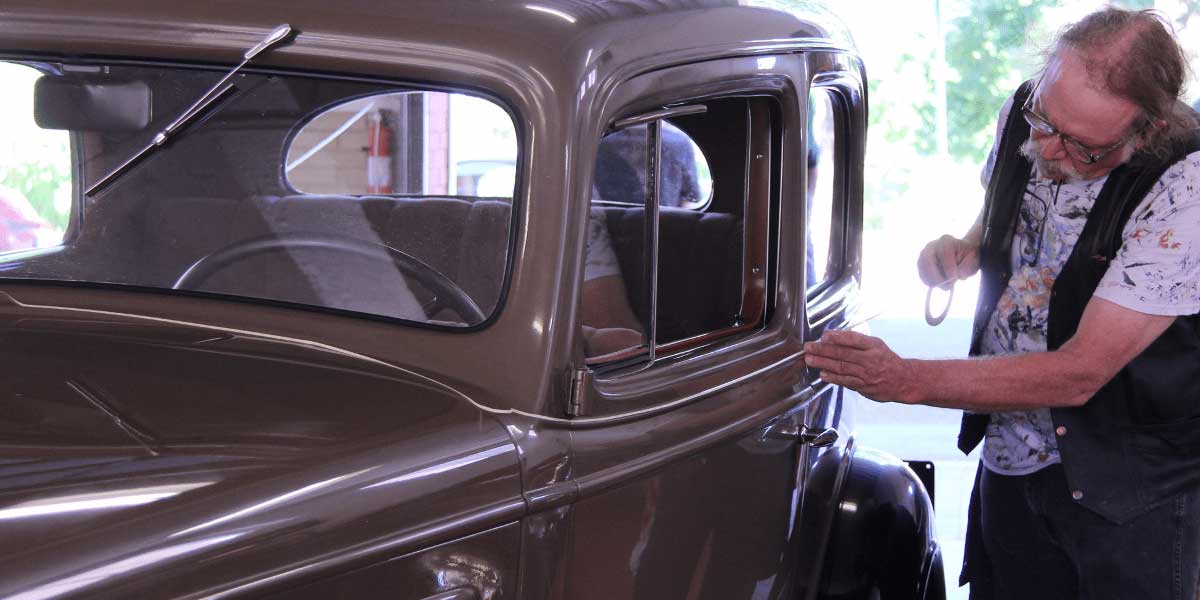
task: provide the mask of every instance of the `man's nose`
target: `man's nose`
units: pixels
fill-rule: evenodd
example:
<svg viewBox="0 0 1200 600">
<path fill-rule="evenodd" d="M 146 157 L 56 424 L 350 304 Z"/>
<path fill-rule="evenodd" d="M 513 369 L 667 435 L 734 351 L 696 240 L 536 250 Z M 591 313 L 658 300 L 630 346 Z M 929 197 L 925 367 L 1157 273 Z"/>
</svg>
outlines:
<svg viewBox="0 0 1200 600">
<path fill-rule="evenodd" d="M 1066 157 L 1066 150 L 1060 135 L 1043 135 L 1039 141 L 1040 154 L 1044 160 L 1060 160 Z"/>
</svg>

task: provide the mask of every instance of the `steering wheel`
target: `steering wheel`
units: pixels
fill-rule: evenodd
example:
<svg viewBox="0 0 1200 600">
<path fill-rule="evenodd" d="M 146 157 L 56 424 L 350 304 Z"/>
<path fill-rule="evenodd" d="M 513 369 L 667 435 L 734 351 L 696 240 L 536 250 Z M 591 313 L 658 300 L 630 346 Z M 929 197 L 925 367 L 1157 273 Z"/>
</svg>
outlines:
<svg viewBox="0 0 1200 600">
<path fill-rule="evenodd" d="M 443 307 L 453 310 L 469 324 L 484 322 L 486 316 L 466 291 L 435 268 L 406 252 L 387 245 L 348 238 L 314 233 L 288 233 L 241 240 L 201 257 L 185 270 L 172 285 L 172 289 L 196 289 L 215 273 L 239 261 L 282 249 L 305 249 L 350 254 L 368 259 L 389 262 L 399 269 L 402 274 L 415 280 L 435 295 L 435 299 L 424 307 L 428 314 L 434 314 Z"/>
</svg>

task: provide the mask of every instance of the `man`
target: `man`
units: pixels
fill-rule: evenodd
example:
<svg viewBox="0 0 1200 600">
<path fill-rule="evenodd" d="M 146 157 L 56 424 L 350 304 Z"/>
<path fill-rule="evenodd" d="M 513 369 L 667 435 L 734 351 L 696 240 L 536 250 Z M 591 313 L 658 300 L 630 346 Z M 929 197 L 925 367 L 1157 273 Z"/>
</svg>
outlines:
<svg viewBox="0 0 1200 600">
<path fill-rule="evenodd" d="M 646 191 L 646 167 L 647 147 L 645 126 L 636 126 L 612 132 L 604 136 L 598 149 L 595 171 L 596 189 L 604 199 L 638 203 L 644 202 Z M 681 130 L 665 120 L 661 132 L 661 158 L 659 178 L 659 206 L 692 208 L 708 200 L 701 197 L 698 171 L 691 139 Z"/>
<path fill-rule="evenodd" d="M 590 211 L 581 307 L 586 356 L 591 357 L 606 355 L 639 346 L 644 343 L 643 329 L 628 300 L 627 291 L 605 219 L 603 209 L 594 207 Z M 593 204 L 599 200 L 598 193 L 593 188 Z"/>
<path fill-rule="evenodd" d="M 648 154 L 645 125 L 621 130 L 604 136 L 598 149 L 592 193 L 581 308 L 585 353 L 590 358 L 618 352 L 646 344 L 643 326 L 628 300 L 627 290 L 609 232 L 602 204 L 606 201 L 624 204 L 644 204 L 646 197 L 646 162 Z M 664 121 L 662 131 L 662 168 L 658 191 L 660 207 L 692 207 L 707 198 L 700 198 L 698 175 L 691 139 L 674 125 Z"/>
<path fill-rule="evenodd" d="M 982 280 L 970 354 L 987 359 L 920 361 L 899 358 L 878 339 L 851 332 L 832 332 L 807 347 L 806 362 L 828 381 L 850 387 L 873 399 L 965 409 L 959 445 L 965 453 L 985 441 L 972 500 L 962 581 L 971 583 L 972 599 L 1197 598 L 1200 563 L 1200 267 L 1200 140 L 1195 113 L 1179 101 L 1186 63 L 1169 27 L 1154 13 L 1107 9 L 1090 15 L 1061 34 L 1039 78 L 1023 85 L 1002 109 L 995 146 L 983 175 L 988 191 L 980 219 L 963 239 L 945 236 L 929 244 L 919 256 L 918 273 L 928 285 L 946 285 L 981 271 Z"/>
</svg>

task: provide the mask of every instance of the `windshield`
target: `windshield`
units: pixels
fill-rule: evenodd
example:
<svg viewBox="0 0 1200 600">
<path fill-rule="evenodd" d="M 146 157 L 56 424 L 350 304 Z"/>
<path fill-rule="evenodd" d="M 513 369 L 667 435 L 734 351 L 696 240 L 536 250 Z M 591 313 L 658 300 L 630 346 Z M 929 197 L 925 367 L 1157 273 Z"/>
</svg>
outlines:
<svg viewBox="0 0 1200 600">
<path fill-rule="evenodd" d="M 142 65 L 0 61 L 0 75 L 8 89 L 0 119 L 0 278 L 69 281 L 132 286 L 344 310 L 449 327 L 475 326 L 491 317 L 502 294 L 512 229 L 518 147 L 514 121 L 499 104 L 476 95 L 373 82 L 242 72 L 229 80 L 235 87 L 202 117 L 95 195 L 84 191 L 146 145 L 226 71 Z"/>
</svg>

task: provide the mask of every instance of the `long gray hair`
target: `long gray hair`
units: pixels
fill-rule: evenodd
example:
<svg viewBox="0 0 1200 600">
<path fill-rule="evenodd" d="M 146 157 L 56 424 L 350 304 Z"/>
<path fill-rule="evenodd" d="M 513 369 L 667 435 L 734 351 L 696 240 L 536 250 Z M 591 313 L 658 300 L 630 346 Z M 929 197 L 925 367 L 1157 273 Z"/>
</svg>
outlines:
<svg viewBox="0 0 1200 600">
<path fill-rule="evenodd" d="M 1161 159 L 1167 157 L 1175 143 L 1200 125 L 1200 116 L 1182 101 L 1183 85 L 1189 71 L 1186 57 L 1173 32 L 1173 28 L 1158 12 L 1151 10 L 1134 11 L 1108 7 L 1090 14 L 1064 30 L 1054 44 L 1051 56 L 1066 48 L 1074 50 L 1082 57 L 1089 76 L 1113 95 L 1127 99 L 1142 109 L 1142 116 L 1134 125 L 1134 131 L 1140 131 L 1143 143 L 1140 153 Z M 1165 126 L 1154 125 L 1165 122 Z"/>
</svg>

